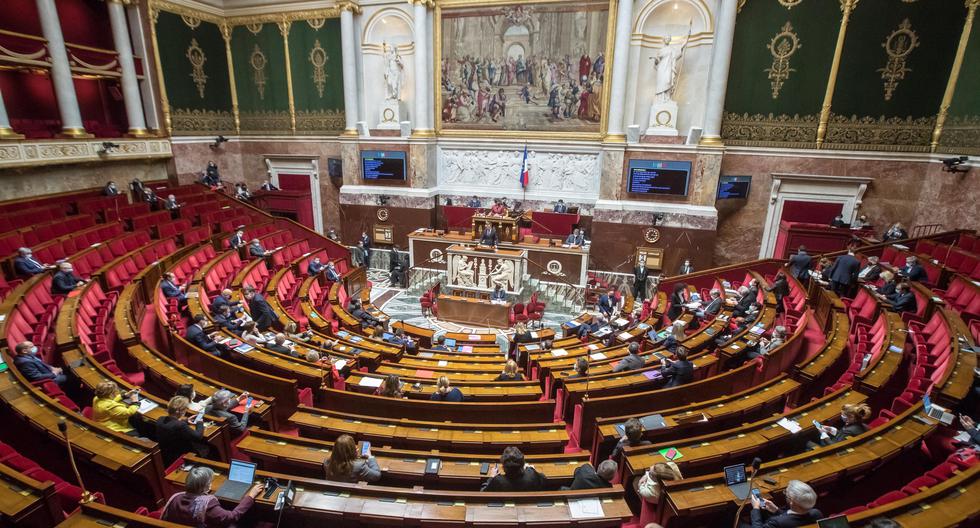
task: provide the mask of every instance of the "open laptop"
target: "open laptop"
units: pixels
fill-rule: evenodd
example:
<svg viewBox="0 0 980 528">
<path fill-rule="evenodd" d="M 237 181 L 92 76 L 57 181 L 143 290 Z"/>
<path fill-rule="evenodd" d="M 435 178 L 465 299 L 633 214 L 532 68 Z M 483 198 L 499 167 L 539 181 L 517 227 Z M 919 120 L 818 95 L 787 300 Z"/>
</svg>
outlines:
<svg viewBox="0 0 980 528">
<path fill-rule="evenodd" d="M 218 497 L 233 501 L 239 501 L 248 491 L 253 484 L 256 468 L 256 464 L 232 459 L 229 469 L 228 478 L 214 494 Z"/>
<path fill-rule="evenodd" d="M 456 345 L 456 341 L 457 340 L 453 339 L 446 338 L 443 343 L 445 346 L 450 347 L 455 347 Z"/>
<path fill-rule="evenodd" d="M 927 394 L 923 396 L 923 404 L 928 416 L 946 425 L 951 425 L 956 417 L 946 409 L 936 404 L 932 404 L 930 396 Z"/>
<path fill-rule="evenodd" d="M 737 465 L 725 466 L 724 471 L 725 479 L 727 487 L 731 490 L 738 500 L 743 501 L 748 497 L 750 490 L 745 468 L 745 464 L 735 464 Z"/>
<path fill-rule="evenodd" d="M 850 528 L 846 515 L 838 515 L 818 520 L 817 523 L 818 528 Z"/>
</svg>

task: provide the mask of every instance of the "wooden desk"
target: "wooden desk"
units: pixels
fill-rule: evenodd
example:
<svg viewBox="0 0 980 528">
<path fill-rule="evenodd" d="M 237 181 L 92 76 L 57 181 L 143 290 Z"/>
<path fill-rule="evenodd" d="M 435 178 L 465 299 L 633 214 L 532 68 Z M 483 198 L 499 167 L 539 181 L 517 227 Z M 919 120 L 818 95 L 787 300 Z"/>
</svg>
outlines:
<svg viewBox="0 0 980 528">
<path fill-rule="evenodd" d="M 438 296 L 437 300 L 439 313 L 439 319 L 462 324 L 466 324 L 483 327 L 510 328 L 509 315 L 512 305 L 508 302 L 503 304 L 493 303 L 484 300 L 444 294 Z"/>
<path fill-rule="evenodd" d="M 552 421 L 555 402 L 550 400 L 527 402 L 474 403 L 465 402 L 459 403 L 432 401 L 417 401 L 390 398 L 331 389 L 322 390 L 324 400 L 323 408 L 340 412 L 361 413 L 368 409 L 374 416 L 392 418 L 418 418 L 435 421 L 449 421 L 457 423 L 489 423 L 506 424 L 539 423 Z"/>
<path fill-rule="evenodd" d="M 56 528 L 99 528 L 114 527 L 137 528 L 188 528 L 184 525 L 158 520 L 94 502 L 80 505 L 80 509 L 74 512 L 60 523 Z"/>
<path fill-rule="evenodd" d="M 633 516 L 623 498 L 623 488 L 618 485 L 604 489 L 526 493 L 442 491 L 332 482 L 258 470 L 256 480 L 273 477 L 282 482 L 292 480 L 298 488 L 292 508 L 283 518 L 283 526 L 362 526 L 369 525 L 392 526 L 407 525 L 459 527 L 468 526 L 570 526 L 617 527 Z M 593 497 L 601 500 L 604 518 L 583 520 L 570 518 L 566 499 Z M 189 463 L 208 466 L 215 470 L 214 489 L 220 487 L 227 475 L 227 465 L 189 456 Z M 274 494 L 269 499 L 257 498 L 254 508 L 261 514 L 271 515 L 271 508 L 278 496 Z M 179 470 L 168 475 L 168 482 L 180 489 L 188 473 Z"/>
<path fill-rule="evenodd" d="M 59 498 L 56 494 L 54 483 L 50 481 L 41 482 L 26 476 L 5 465 L 0 464 L 0 525 L 7 527 L 42 528 L 48 528 L 62 518 L 62 508 Z"/>
</svg>

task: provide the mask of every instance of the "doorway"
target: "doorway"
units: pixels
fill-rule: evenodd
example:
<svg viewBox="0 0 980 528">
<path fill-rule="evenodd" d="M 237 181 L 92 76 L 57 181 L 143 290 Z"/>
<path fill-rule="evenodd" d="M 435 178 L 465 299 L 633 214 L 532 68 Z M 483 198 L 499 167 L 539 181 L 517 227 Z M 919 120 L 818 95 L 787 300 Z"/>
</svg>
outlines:
<svg viewBox="0 0 980 528">
<path fill-rule="evenodd" d="M 264 157 L 268 172 L 273 184 L 287 195 L 295 196 L 297 200 L 302 200 L 297 205 L 298 214 L 296 220 L 323 235 L 323 215 L 320 188 L 319 161 L 318 157 L 298 155 L 296 156 L 278 155 Z"/>
</svg>

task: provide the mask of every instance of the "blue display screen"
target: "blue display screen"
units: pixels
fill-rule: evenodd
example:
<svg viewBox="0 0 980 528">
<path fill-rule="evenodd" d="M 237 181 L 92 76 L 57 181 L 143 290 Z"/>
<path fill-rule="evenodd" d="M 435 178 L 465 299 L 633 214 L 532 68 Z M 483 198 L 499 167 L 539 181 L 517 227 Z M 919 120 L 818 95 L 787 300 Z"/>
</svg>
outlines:
<svg viewBox="0 0 980 528">
<path fill-rule="evenodd" d="M 628 192 L 635 194 L 653 194 L 686 196 L 688 191 L 688 183 L 691 170 L 691 162 L 681 161 L 639 160 L 634 159 L 629 161 L 628 169 L 629 173 Z"/>
<path fill-rule="evenodd" d="M 751 176 L 721 176 L 719 180 L 719 185 L 717 195 L 717 199 L 744 199 L 748 197 L 751 183 Z"/>
<path fill-rule="evenodd" d="M 366 180 L 405 180 L 406 166 L 406 153 L 399 151 L 374 151 L 366 150 L 361 152 L 363 178 Z"/>
</svg>

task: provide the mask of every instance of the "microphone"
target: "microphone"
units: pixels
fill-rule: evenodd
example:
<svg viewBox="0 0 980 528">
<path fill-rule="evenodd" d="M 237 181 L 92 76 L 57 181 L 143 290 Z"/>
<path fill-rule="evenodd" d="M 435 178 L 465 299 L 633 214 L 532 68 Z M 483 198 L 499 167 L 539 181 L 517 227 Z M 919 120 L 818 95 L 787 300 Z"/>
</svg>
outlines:
<svg viewBox="0 0 980 528">
<path fill-rule="evenodd" d="M 78 504 L 85 504 L 93 502 L 95 500 L 95 496 L 86 489 L 81 476 L 79 472 L 74 458 L 72 445 L 69 439 L 68 427 L 66 422 L 62 417 L 59 421 L 57 425 L 59 431 L 64 436 L 71 466 L 79 485 L 82 490 L 81 497 Z"/>
<path fill-rule="evenodd" d="M 741 500 L 736 514 L 734 520 L 733 528 L 738 528 L 739 524 L 739 519 L 746 503 L 752 495 L 752 492 L 754 481 L 762 465 L 762 459 L 759 457 L 755 457 L 751 463 L 752 472 L 749 481 L 749 492 L 745 499 Z"/>
<path fill-rule="evenodd" d="M 761 466 L 762 462 L 761 458 L 757 457 L 755 457 L 752 462 L 751 466 L 753 471 L 753 476 L 758 472 Z"/>
</svg>

